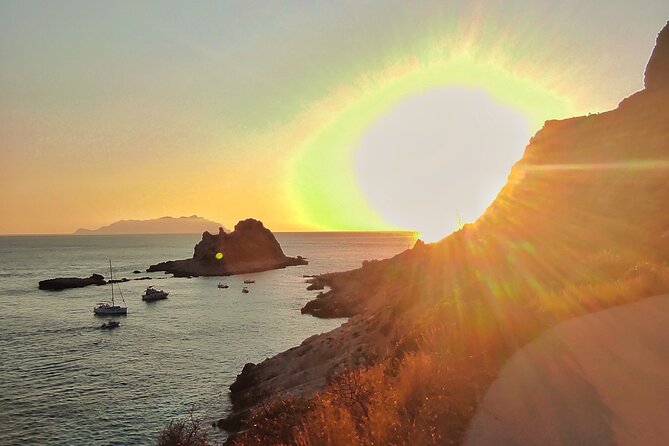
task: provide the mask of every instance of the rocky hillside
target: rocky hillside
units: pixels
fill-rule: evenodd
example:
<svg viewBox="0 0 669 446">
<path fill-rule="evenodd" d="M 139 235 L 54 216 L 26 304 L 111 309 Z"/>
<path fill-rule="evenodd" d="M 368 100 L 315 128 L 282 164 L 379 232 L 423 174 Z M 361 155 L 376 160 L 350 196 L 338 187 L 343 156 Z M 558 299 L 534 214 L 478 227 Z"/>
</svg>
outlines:
<svg viewBox="0 0 669 446">
<path fill-rule="evenodd" d="M 614 111 L 549 122 L 532 138 L 522 159 L 512 168 L 507 184 L 480 219 L 439 242 L 426 245 L 421 243 L 391 259 L 366 263 L 361 269 L 317 277 L 315 283 L 332 287 L 304 307 L 303 311 L 319 317 L 352 316 L 348 323 L 331 332 L 309 338 L 299 346 L 257 364 L 247 364 L 230 389 L 234 413 L 218 425 L 233 432 L 244 426 L 252 427 L 234 440 L 235 444 L 338 444 L 457 444 L 481 396 L 509 355 L 551 325 L 570 317 L 669 290 L 669 211 L 669 37 L 669 26 L 660 35 L 645 74 L 645 89 L 623 100 Z M 338 434 L 352 432 L 345 440 Z"/>
</svg>

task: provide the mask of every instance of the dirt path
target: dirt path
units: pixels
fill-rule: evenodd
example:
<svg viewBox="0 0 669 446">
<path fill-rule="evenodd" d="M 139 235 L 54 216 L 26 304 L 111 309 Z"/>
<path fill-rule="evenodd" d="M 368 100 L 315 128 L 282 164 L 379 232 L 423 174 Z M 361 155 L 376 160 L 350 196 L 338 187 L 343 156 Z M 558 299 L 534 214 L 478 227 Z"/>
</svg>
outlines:
<svg viewBox="0 0 669 446">
<path fill-rule="evenodd" d="M 488 391 L 470 427 L 464 442 L 465 446 L 484 445 L 669 445 L 669 294 L 645 299 L 639 302 L 591 314 L 565 322 L 548 331 L 513 356 Z"/>
</svg>

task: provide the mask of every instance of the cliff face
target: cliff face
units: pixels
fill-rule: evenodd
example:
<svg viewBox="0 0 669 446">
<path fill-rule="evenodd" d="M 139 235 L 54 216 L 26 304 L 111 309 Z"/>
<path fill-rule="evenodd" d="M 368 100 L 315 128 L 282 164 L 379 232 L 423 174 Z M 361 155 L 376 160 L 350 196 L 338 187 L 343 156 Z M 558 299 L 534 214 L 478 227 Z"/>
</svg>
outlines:
<svg viewBox="0 0 669 446">
<path fill-rule="evenodd" d="M 231 233 L 227 233 L 220 227 L 218 234 L 203 233 L 201 241 L 195 245 L 193 257 L 189 259 L 163 262 L 149 267 L 147 271 L 164 271 L 172 273 L 178 276 L 195 276 L 200 275 L 219 276 L 262 271 L 296 265 L 302 265 L 308 263 L 301 257 L 289 257 L 284 254 L 278 242 L 270 230 L 264 227 L 262 222 L 252 219 L 248 219 L 239 222 Z"/>
<path fill-rule="evenodd" d="M 669 78 L 666 73 L 669 73 L 669 27 L 665 26 L 665 28 L 659 33 L 656 44 L 646 69 L 645 76 L 645 86 L 646 90 L 652 90 L 665 88 L 669 88 Z"/>
<path fill-rule="evenodd" d="M 356 270 L 322 276 L 316 280 L 333 288 L 306 305 L 303 311 L 320 317 L 353 316 L 345 325 L 331 332 L 309 338 L 299 346 L 256 365 L 248 364 L 231 387 L 233 408 L 241 417 L 265 399 L 288 395 L 304 396 L 326 387 L 330 378 L 343 370 L 388 362 L 390 373 L 398 373 L 398 362 L 407 351 L 416 351 L 424 340 L 436 337 L 430 327 L 445 327 L 438 343 L 449 347 L 441 354 L 459 360 L 450 364 L 481 361 L 470 370 L 485 370 L 527 341 L 535 331 L 572 315 L 619 302 L 614 300 L 585 305 L 570 287 L 593 283 L 605 288 L 608 282 L 629 280 L 644 271 L 633 265 L 664 264 L 669 258 L 669 64 L 669 25 L 661 32 L 646 72 L 646 88 L 621 102 L 617 110 L 559 121 L 549 121 L 531 140 L 522 159 L 512 169 L 507 183 L 479 221 L 429 246 L 421 243 L 394 258 L 367 264 Z M 234 431 L 240 418 L 232 417 L 220 424 Z M 473 389 L 470 396 L 472 408 L 479 389 Z M 423 343 L 425 350 L 436 348 L 433 342 Z"/>
</svg>

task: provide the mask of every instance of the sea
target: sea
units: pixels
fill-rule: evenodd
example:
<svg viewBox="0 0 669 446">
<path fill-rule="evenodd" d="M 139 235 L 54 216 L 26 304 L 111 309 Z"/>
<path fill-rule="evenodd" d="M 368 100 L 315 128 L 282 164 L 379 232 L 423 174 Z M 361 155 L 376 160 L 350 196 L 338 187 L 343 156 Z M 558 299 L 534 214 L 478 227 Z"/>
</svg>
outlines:
<svg viewBox="0 0 669 446">
<path fill-rule="evenodd" d="M 363 260 L 388 258 L 408 248 L 414 241 L 411 233 L 276 233 L 286 255 L 307 257 L 310 265 L 229 277 L 175 278 L 168 274 L 143 272 L 152 263 L 190 257 L 200 235 L 0 236 L 0 445 L 150 445 L 169 422 L 192 412 L 208 428 L 213 445 L 224 441 L 224 433 L 210 425 L 230 409 L 228 388 L 247 361 L 256 363 L 298 344 L 311 335 L 329 331 L 343 323 L 345 319 L 320 319 L 299 313 L 302 306 L 318 293 L 306 290 L 305 275 L 347 270 L 360 267 Z M 111 285 L 52 291 L 38 290 L 38 281 L 58 277 L 87 277 L 96 272 L 109 278 L 109 260 L 113 260 L 114 278 L 152 278 L 119 284 L 129 315 L 118 317 L 121 327 L 109 331 L 98 328 L 106 319 L 93 315 L 94 304 L 111 298 Z M 167 300 L 145 304 L 140 296 L 149 284 L 170 293 Z M 254 280 L 247 295 L 241 292 L 245 278 Z M 229 284 L 229 289 L 216 288 L 219 281 Z"/>
</svg>

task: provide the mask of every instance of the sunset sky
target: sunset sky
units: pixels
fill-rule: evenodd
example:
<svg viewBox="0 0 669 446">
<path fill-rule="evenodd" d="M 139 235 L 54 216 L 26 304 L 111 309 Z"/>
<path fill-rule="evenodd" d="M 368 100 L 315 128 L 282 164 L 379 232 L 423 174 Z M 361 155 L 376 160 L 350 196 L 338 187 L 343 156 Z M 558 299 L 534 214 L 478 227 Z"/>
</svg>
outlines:
<svg viewBox="0 0 669 446">
<path fill-rule="evenodd" d="M 338 230 L 407 229 L 423 231 L 429 239 L 448 234 L 460 220 L 473 221 L 491 201 L 530 137 L 546 120 L 613 109 L 622 98 L 642 88 L 644 69 L 658 33 L 669 17 L 668 1 L 501 1 L 175 2 L 2 1 L 0 10 L 0 234 L 69 233 L 80 227 L 96 228 L 120 219 L 137 219 L 198 214 L 231 227 L 241 218 L 256 217 L 273 230 Z"/>
</svg>

